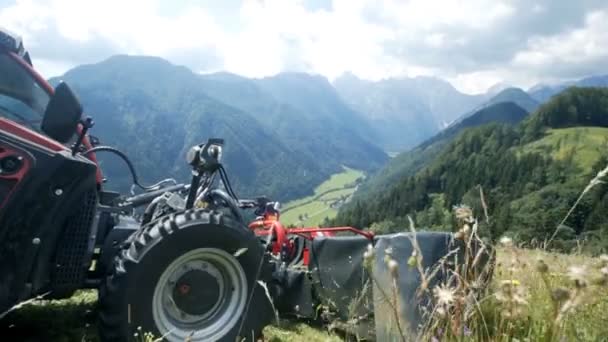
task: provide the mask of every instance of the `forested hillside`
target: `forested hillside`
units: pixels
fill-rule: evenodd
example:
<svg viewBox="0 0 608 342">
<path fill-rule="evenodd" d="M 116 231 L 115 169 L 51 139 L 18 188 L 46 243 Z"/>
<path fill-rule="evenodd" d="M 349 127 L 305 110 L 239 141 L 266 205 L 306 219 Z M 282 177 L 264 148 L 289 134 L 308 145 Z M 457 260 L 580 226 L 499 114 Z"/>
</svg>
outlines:
<svg viewBox="0 0 608 342">
<path fill-rule="evenodd" d="M 485 231 L 492 239 L 507 234 L 525 242 L 542 241 L 550 236 L 591 178 L 608 163 L 608 88 L 571 88 L 554 98 L 517 126 L 494 123 L 467 129 L 442 149 L 429 165 L 415 173 L 401 178 L 373 200 L 359 199 L 339 213 L 336 223 L 366 227 L 370 226 L 381 231 L 406 225 L 406 216 L 411 214 L 418 226 L 433 229 L 444 229 L 452 225 L 450 208 L 461 203 L 472 205 L 477 213 L 483 213 L 480 195 L 480 186 L 483 190 L 492 224 Z M 556 246 L 567 248 L 574 246 L 574 238 L 585 238 L 590 247 L 608 231 L 608 221 L 604 218 L 608 208 L 608 190 L 599 186 L 590 192 L 560 229 Z M 585 152 L 585 158 L 580 158 L 581 152 Z"/>
<path fill-rule="evenodd" d="M 454 139 L 459 133 L 468 128 L 494 122 L 496 123 L 517 124 L 527 116 L 528 112 L 513 102 L 502 102 L 488 106 L 469 116 L 442 131 L 411 150 L 401 153 L 391 160 L 382 168 L 373 175 L 365 182 L 360 186 L 360 190 L 355 193 L 355 198 L 363 200 L 377 195 L 389 189 L 400 179 L 413 175 L 417 172 L 431 163 L 442 151 L 444 147 Z"/>
</svg>

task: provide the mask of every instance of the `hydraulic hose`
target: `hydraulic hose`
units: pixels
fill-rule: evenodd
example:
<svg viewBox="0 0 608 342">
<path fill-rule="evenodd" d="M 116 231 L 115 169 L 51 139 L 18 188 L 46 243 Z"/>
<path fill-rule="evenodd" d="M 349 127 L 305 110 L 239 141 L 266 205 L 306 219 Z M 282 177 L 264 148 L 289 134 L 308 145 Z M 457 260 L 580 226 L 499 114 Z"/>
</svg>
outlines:
<svg viewBox="0 0 608 342">
<path fill-rule="evenodd" d="M 149 186 L 145 186 L 139 183 L 138 177 L 134 167 L 130 160 L 124 153 L 117 149 L 109 146 L 98 146 L 90 149 L 84 152 L 82 156 L 86 156 L 92 153 L 97 152 L 109 152 L 113 153 L 121 158 L 127 165 L 130 171 L 133 180 L 133 184 L 139 187 L 145 191 L 151 191 L 159 189 L 161 185 L 170 182 L 176 185 L 176 181 L 173 179 L 165 179 L 155 184 Z"/>
</svg>

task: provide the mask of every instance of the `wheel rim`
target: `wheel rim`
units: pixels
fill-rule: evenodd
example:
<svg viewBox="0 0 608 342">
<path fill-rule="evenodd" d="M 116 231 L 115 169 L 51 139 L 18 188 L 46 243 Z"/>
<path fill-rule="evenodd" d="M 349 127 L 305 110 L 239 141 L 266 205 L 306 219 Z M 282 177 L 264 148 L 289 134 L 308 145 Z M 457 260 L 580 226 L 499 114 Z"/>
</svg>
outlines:
<svg viewBox="0 0 608 342">
<path fill-rule="evenodd" d="M 206 341 L 219 339 L 228 333 L 239 320 L 244 310 L 247 300 L 247 278 L 241 265 L 234 256 L 222 250 L 215 248 L 200 248 L 186 253 L 175 260 L 165 269 L 156 285 L 153 297 L 153 318 L 160 333 L 169 341 Z"/>
</svg>

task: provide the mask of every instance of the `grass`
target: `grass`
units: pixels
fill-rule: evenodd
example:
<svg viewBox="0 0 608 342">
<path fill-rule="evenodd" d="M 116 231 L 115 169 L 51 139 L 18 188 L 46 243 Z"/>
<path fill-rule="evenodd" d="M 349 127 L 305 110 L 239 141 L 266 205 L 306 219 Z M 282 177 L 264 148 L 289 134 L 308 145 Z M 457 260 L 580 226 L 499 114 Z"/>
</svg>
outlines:
<svg viewBox="0 0 608 342">
<path fill-rule="evenodd" d="M 62 300 L 46 300 L 36 301 L 21 308 L 11 313 L 0 322 L 0 335 L 2 341 L 38 342 L 42 341 L 73 342 L 98 342 L 94 311 L 97 298 L 97 294 L 95 290 L 77 291 L 73 298 Z M 282 341 L 323 342 L 343 341 L 341 338 L 322 329 L 313 327 L 303 323 L 281 321 L 281 327 L 269 326 L 264 329 L 265 341 L 274 342 Z"/>
<path fill-rule="evenodd" d="M 572 287 L 572 280 L 566 276 L 569 267 L 585 265 L 592 267 L 600 262 L 598 259 L 582 255 L 569 255 L 536 250 L 502 247 L 497 250 L 497 265 L 492 284 L 492 293 L 498 291 L 505 280 L 516 280 L 526 291 L 526 304 L 522 313 L 521 322 L 529 330 L 524 337 L 531 341 L 541 341 L 540 333 L 547 320 L 553 313 L 553 305 L 543 279 L 544 275 L 538 271 L 538 260 L 543 260 L 549 266 L 548 277 L 552 288 L 563 288 Z M 96 291 L 80 291 L 72 299 L 57 301 L 39 301 L 24 307 L 6 317 L 2 322 L 0 333 L 5 341 L 97 341 L 93 311 L 96 298 Z M 596 297 L 587 303 L 583 303 L 566 317 L 564 327 L 565 336 L 572 337 L 577 336 L 579 341 L 603 341 L 608 335 L 608 290 L 601 288 Z M 343 341 L 341 337 L 302 323 L 282 322 L 282 327 L 270 326 L 263 331 L 267 341 L 324 342 Z M 497 317 L 502 309 L 498 303 L 484 308 L 486 317 L 490 322 Z M 460 341 L 472 341 L 478 339 L 472 338 L 464 338 Z"/>
<path fill-rule="evenodd" d="M 286 203 L 283 207 L 281 218 L 282 223 L 286 225 L 309 226 L 316 226 L 322 224 L 325 218 L 332 219 L 337 213 L 337 208 L 332 208 L 330 205 L 344 198 L 350 197 L 356 189 L 357 180 L 365 176 L 363 172 L 345 167 L 343 171 L 333 175 L 315 189 L 313 195 L 300 199 Z M 301 216 L 304 219 L 300 220 Z"/>
<path fill-rule="evenodd" d="M 289 341 L 298 342 L 339 342 L 344 340 L 336 335 L 331 334 L 326 331 L 312 327 L 303 323 L 287 323 L 286 325 L 280 328 L 273 326 L 266 327 L 264 331 L 264 336 L 268 342 L 291 342 Z"/>
<path fill-rule="evenodd" d="M 431 288 L 432 278 L 441 271 L 442 266 L 450 264 L 454 254 L 445 255 L 444 261 L 428 270 L 423 268 L 422 253 L 415 237 L 416 232 L 411 219 L 410 235 L 413 251 L 407 260 L 394 260 L 389 252 L 385 251 L 385 261 L 393 279 L 391 292 L 381 288 L 379 293 L 393 295 L 379 304 L 395 309 L 400 307 L 397 284 L 398 266 L 405 264 L 418 270 L 421 284 L 417 294 L 427 294 L 431 299 L 432 308 L 419 336 L 408 336 L 402 332 L 399 316 L 394 318 L 398 328 L 397 340 L 454 341 L 608 341 L 608 255 L 593 257 L 577 254 L 566 255 L 539 249 L 529 250 L 514 247 L 511 239 L 503 238 L 496 254 L 496 261 L 485 266 L 494 266 L 492 283 L 486 285 L 484 272 L 478 273 L 477 262 L 486 245 L 478 238 L 479 225 L 470 208 L 461 205 L 454 210 L 461 229 L 453 236 L 465 242 L 460 248 L 464 257 L 456 265 L 445 270 L 448 276 L 439 284 Z M 80 291 L 71 299 L 59 301 L 35 301 L 12 312 L 0 322 L 0 336 L 6 341 L 95 341 L 92 312 L 96 298 L 95 291 Z M 267 341 L 342 341 L 339 337 L 301 323 L 293 323 L 264 329 Z M 594 186 L 602 185 L 608 174 L 608 166 L 597 174 L 581 192 L 581 198 Z M 364 253 L 365 267 L 372 267 L 374 247 Z M 578 203 L 578 200 L 564 218 L 566 220 Z M 487 211 L 483 194 L 480 188 L 483 208 Z M 478 240 L 484 248 L 472 248 Z"/>
<path fill-rule="evenodd" d="M 465 242 L 445 256 L 443 261 L 430 268 L 424 268 L 420 257 L 422 253 L 416 241 L 416 233 L 412 220 L 410 238 L 413 250 L 407 261 L 408 266 L 418 270 L 420 281 L 417 295 L 430 299 L 430 306 L 425 309 L 425 322 L 415 337 L 400 327 L 409 327 L 398 315 L 401 305 L 397 283 L 399 261 L 392 259 L 390 252 L 385 252 L 385 261 L 390 274 L 395 279 L 389 287 L 378 290 L 385 297 L 381 303 L 389 313 L 391 339 L 402 341 L 545 341 L 608 341 L 608 256 L 592 257 L 579 254 L 566 255 L 539 249 L 529 250 L 514 247 L 512 239 L 502 238 L 500 247 L 494 249 L 478 238 L 479 223 L 472 217 L 472 211 L 467 207 L 458 207 L 455 212 L 461 228 L 454 237 Z M 496 260 L 480 269 L 478 263 L 485 250 L 496 250 Z M 366 267 L 373 265 L 375 250 L 365 252 Z M 444 268 L 455 261 L 457 249 L 463 254 L 454 267 Z M 486 285 L 487 271 L 494 269 L 493 280 Z M 432 285 L 434 277 L 439 274 L 445 274 L 438 284 Z M 459 211 L 469 214 L 459 216 Z M 373 279 L 377 289 L 379 284 Z"/>
<path fill-rule="evenodd" d="M 576 164 L 584 170 L 590 169 L 599 158 L 608 148 L 608 128 L 600 127 L 571 127 L 573 128 L 554 129 L 550 129 L 542 139 L 533 142 L 524 146 L 521 152 L 548 152 L 556 159 L 565 159 L 571 155 Z"/>
<path fill-rule="evenodd" d="M 2 340 L 30 342 L 47 341 L 69 342 L 74 341 L 97 341 L 94 309 L 97 298 L 97 291 L 78 291 L 72 298 L 64 300 L 48 300 L 36 301 L 11 313 L 0 322 L 0 334 Z"/>
<path fill-rule="evenodd" d="M 349 188 L 347 189 L 341 189 L 328 192 L 318 198 L 318 200 L 323 201 L 337 200 L 341 198 L 343 196 L 348 196 L 352 194 L 353 192 L 353 188 Z"/>
<path fill-rule="evenodd" d="M 576 337 L 583 341 L 598 341 L 608 338 L 608 288 L 601 286 L 591 289 L 592 278 L 595 277 L 593 269 L 600 266 L 601 262 L 598 258 L 575 254 L 569 255 L 544 251 L 539 249 L 529 250 L 514 248 L 503 248 L 498 250 L 497 257 L 498 267 L 493 285 L 496 292 L 502 282 L 509 280 L 516 280 L 525 291 L 528 303 L 524 308 L 522 319 L 528 320 L 530 325 L 524 335 L 534 340 L 539 340 L 543 331 L 547 326 L 547 319 L 554 317 L 554 302 L 551 297 L 559 289 L 566 289 L 572 293 L 576 285 L 568 275 L 574 267 L 583 267 L 589 270 L 589 286 L 585 288 L 593 298 L 586 298 L 569 312 L 563 320 L 562 336 L 569 340 Z M 539 270 L 540 260 L 549 267 L 547 272 Z M 494 307 L 494 312 L 499 309 Z"/>
</svg>

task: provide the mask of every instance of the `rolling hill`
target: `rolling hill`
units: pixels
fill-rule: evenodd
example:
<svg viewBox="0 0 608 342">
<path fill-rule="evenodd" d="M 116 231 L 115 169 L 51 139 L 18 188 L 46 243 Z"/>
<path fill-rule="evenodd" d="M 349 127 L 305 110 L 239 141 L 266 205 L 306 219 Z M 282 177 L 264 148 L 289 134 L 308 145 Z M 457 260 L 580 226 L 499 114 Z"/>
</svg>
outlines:
<svg viewBox="0 0 608 342">
<path fill-rule="evenodd" d="M 608 164 L 608 147 L 605 136 L 608 125 L 608 88 L 571 88 L 552 99 L 516 126 L 494 123 L 465 129 L 453 140 L 445 144 L 430 162 L 416 172 L 398 178 L 371 202 L 362 197 L 340 211 L 334 223 L 366 227 L 374 224 L 377 229 L 387 231 L 407 224 L 407 215 L 412 215 L 418 226 L 433 229 L 445 229 L 452 224 L 450 211 L 453 206 L 463 203 L 470 205 L 479 216 L 483 212 L 479 186 L 483 189 L 492 224 L 484 227 L 483 234 L 491 238 L 497 238 L 506 233 L 521 241 L 541 241 L 551 235 L 591 178 Z M 560 229 L 555 247 L 568 249 L 576 245 L 574 239 L 589 236 L 601 240 L 608 230 L 605 214 L 608 207 L 608 189 L 599 186 L 588 194 Z M 588 246 L 605 250 L 605 244 L 588 241 Z"/>
<path fill-rule="evenodd" d="M 526 153 L 532 153 L 549 154 L 552 158 L 560 160 L 571 160 L 577 164 L 583 170 L 592 168 L 594 163 L 608 150 L 608 127 L 583 127 L 575 127 L 556 129 L 548 129 L 542 138 L 522 146 L 519 152 L 523 154 Z"/>
<path fill-rule="evenodd" d="M 530 113 L 536 110 L 541 104 L 535 100 L 520 88 L 509 87 L 500 91 L 484 102 L 473 110 L 462 115 L 452 122 L 450 126 L 456 125 L 460 122 L 473 115 L 479 111 L 491 106 L 501 103 L 512 102 Z"/>
</svg>

